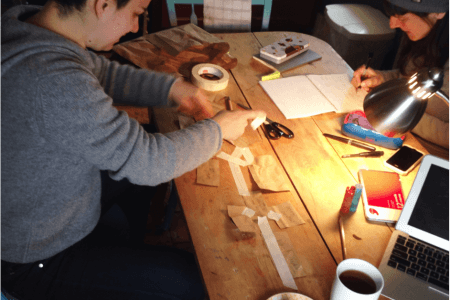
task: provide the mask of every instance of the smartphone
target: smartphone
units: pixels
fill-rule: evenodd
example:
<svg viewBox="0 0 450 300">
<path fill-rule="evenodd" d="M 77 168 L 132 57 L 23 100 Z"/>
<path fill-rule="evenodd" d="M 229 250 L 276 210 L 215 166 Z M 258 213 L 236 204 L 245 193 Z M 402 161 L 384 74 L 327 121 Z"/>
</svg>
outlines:
<svg viewBox="0 0 450 300">
<path fill-rule="evenodd" d="M 423 153 L 415 149 L 405 145 L 403 146 L 395 153 L 388 159 L 385 161 L 385 165 L 389 168 L 402 175 L 407 175 L 420 161 L 424 155 Z"/>
</svg>

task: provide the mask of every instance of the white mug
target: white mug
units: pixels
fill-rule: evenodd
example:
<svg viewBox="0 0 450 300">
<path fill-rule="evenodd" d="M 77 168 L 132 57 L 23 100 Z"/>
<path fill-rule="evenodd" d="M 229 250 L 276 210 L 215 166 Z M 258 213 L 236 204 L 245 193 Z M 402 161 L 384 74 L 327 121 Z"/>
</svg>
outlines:
<svg viewBox="0 0 450 300">
<path fill-rule="evenodd" d="M 363 260 L 357 259 L 346 259 L 339 264 L 336 271 L 336 275 L 333 284 L 330 300 L 340 300 L 344 299 L 349 300 L 377 300 L 379 297 L 384 286 L 384 280 L 382 275 L 376 267 L 369 263 Z M 343 283 L 340 277 L 345 271 L 358 271 L 363 273 L 370 277 L 373 281 L 375 285 L 374 291 L 370 294 L 358 292 L 352 290 L 346 286 L 347 282 Z M 359 287 L 362 285 L 356 285 Z"/>
</svg>

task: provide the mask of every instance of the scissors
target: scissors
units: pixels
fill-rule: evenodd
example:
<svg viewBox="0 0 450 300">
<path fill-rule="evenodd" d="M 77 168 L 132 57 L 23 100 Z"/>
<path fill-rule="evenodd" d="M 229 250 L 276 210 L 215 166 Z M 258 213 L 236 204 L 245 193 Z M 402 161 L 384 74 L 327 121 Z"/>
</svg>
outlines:
<svg viewBox="0 0 450 300">
<path fill-rule="evenodd" d="M 288 138 L 289 139 L 294 138 L 294 134 L 290 129 L 283 125 L 279 123 L 273 121 L 266 117 L 266 121 L 263 124 L 265 130 L 267 135 L 270 139 L 276 140 L 281 138 L 282 137 Z M 251 109 L 238 103 L 237 104 L 237 105 L 244 109 L 248 110 L 252 110 Z"/>
</svg>

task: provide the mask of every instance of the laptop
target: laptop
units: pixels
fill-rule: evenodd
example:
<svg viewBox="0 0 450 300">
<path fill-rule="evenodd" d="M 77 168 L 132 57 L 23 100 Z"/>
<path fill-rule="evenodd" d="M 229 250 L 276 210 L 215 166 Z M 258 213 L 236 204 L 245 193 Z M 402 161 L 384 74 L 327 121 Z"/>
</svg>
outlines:
<svg viewBox="0 0 450 300">
<path fill-rule="evenodd" d="M 426 155 L 423 159 L 403 209 L 379 267 L 385 281 L 385 285 L 381 295 L 397 300 L 432 299 L 449 299 L 449 162 L 433 155 Z"/>
</svg>

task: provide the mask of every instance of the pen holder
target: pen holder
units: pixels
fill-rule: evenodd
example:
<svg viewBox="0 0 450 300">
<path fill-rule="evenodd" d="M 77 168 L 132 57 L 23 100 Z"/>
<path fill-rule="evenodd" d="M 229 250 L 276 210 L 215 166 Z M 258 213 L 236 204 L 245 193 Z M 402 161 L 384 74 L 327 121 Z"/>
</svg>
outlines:
<svg viewBox="0 0 450 300">
<path fill-rule="evenodd" d="M 369 143 L 390 149 L 398 149 L 403 145 L 404 137 L 398 138 L 387 137 L 375 131 L 365 117 L 364 113 L 360 111 L 356 111 L 348 114 L 345 119 L 341 129 L 342 133 L 347 136 L 356 139 Z"/>
</svg>

